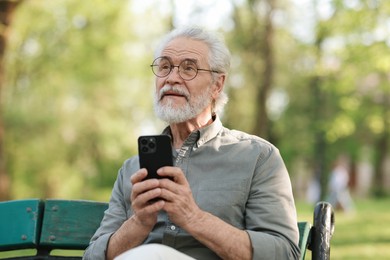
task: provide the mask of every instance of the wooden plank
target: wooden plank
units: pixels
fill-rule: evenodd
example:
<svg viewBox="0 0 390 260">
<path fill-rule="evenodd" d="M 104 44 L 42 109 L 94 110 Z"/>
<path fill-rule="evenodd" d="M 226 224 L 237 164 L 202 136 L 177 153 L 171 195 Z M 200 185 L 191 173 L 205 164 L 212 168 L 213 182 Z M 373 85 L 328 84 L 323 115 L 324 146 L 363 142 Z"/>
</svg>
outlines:
<svg viewBox="0 0 390 260">
<path fill-rule="evenodd" d="M 36 248 L 39 240 L 38 236 L 39 236 L 43 206 L 42 202 L 38 199 L 29 199 L 27 200 L 17 200 L 0 202 L 0 251 L 4 251 L 17 249 Z"/>
<path fill-rule="evenodd" d="M 300 259 L 302 260 L 305 258 L 306 250 L 307 249 L 310 235 L 310 232 L 311 226 L 309 222 L 298 222 L 299 236 L 300 237 L 299 242 L 299 247 L 301 252 L 301 256 Z"/>
<path fill-rule="evenodd" d="M 85 249 L 88 245 L 91 237 L 99 226 L 104 214 L 104 212 L 108 207 L 107 203 L 79 200 L 46 200 L 44 214 L 40 244 L 41 247 L 52 249 Z"/>
</svg>

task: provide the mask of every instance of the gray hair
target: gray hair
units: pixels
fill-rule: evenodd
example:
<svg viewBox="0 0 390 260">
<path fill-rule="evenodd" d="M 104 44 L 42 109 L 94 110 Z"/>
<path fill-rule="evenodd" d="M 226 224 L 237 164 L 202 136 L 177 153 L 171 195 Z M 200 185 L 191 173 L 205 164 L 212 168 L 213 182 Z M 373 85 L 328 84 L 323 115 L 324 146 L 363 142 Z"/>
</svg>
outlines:
<svg viewBox="0 0 390 260">
<path fill-rule="evenodd" d="M 212 33 L 203 29 L 196 27 L 185 27 L 183 28 L 175 29 L 166 35 L 162 40 L 156 49 L 154 54 L 156 58 L 161 56 L 162 52 L 169 43 L 173 40 L 177 38 L 187 38 L 205 43 L 208 47 L 209 51 L 208 55 L 208 59 L 209 65 L 211 70 L 214 70 L 227 75 L 230 68 L 230 53 L 221 35 L 214 32 Z M 223 108 L 228 101 L 228 97 L 224 90 L 220 94 L 215 101 L 214 108 L 214 112 L 221 112 Z M 217 80 L 218 75 L 213 76 L 213 80 Z"/>
</svg>

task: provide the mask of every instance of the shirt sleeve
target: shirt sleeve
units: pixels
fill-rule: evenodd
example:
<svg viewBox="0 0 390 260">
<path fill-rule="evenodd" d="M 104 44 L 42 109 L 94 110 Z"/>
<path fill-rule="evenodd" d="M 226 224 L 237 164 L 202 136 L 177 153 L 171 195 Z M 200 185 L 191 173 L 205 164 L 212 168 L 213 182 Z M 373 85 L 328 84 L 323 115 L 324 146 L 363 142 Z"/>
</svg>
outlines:
<svg viewBox="0 0 390 260">
<path fill-rule="evenodd" d="M 295 205 L 293 197 L 290 179 L 286 168 L 277 148 L 271 145 L 269 149 L 260 155 L 255 171 L 246 209 L 246 227 L 252 244 L 253 252 L 253 259 L 298 259 L 300 254 L 298 245 L 299 235 Z"/>
<path fill-rule="evenodd" d="M 126 198 L 130 198 L 130 176 L 127 176 L 126 172 L 132 172 L 136 171 L 129 166 L 134 159 L 133 158 L 126 161 L 119 171 L 118 176 L 115 182 L 112 192 L 109 204 L 109 208 L 105 211 L 101 224 L 91 239 L 90 243 L 85 252 L 83 258 L 85 260 L 103 260 L 105 259 L 108 242 L 112 234 L 125 222 L 129 215 L 131 215 L 129 202 L 123 200 Z"/>
</svg>

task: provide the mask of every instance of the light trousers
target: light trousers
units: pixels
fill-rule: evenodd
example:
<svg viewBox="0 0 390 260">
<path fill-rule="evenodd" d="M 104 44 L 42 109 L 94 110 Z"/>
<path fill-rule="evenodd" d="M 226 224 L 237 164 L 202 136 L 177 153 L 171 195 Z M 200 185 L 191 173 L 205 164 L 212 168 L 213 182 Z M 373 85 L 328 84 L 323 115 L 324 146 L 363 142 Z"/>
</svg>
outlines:
<svg viewBox="0 0 390 260">
<path fill-rule="evenodd" d="M 146 244 L 134 248 L 127 251 L 116 257 L 115 260 L 130 260 L 135 259 L 140 260 L 138 259 L 159 260 L 194 260 L 194 258 L 184 254 L 171 247 L 160 244 Z"/>
</svg>

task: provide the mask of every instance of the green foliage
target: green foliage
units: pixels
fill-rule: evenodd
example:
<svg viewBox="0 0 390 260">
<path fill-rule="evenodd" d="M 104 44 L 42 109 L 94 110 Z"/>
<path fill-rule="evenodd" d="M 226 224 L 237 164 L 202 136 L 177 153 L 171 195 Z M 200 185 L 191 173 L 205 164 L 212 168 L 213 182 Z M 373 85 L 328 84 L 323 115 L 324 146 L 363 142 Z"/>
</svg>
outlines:
<svg viewBox="0 0 390 260">
<path fill-rule="evenodd" d="M 389 149 L 388 145 L 378 146 L 390 138 L 389 126 L 390 122 L 390 102 L 389 73 L 390 69 L 389 32 L 385 27 L 388 22 L 389 1 L 330 1 L 325 4 L 320 1 L 313 1 L 305 6 L 305 12 L 312 13 L 310 24 L 301 24 L 303 30 L 312 30 L 311 39 L 302 39 L 292 33 L 295 22 L 291 16 L 295 5 L 279 2 L 274 11 L 283 20 L 275 25 L 273 50 L 275 54 L 275 73 L 271 94 L 282 93 L 286 96 L 283 110 L 276 116 L 270 115 L 272 140 L 280 149 L 293 176 L 302 175 L 306 178 L 318 171 L 322 172 L 324 182 L 335 158 L 341 154 L 348 154 L 354 164 L 363 158 L 367 158 L 366 150 L 375 151 L 369 159 L 375 165 L 376 175 L 384 175 L 383 156 Z M 232 17 L 235 25 L 228 38 L 234 57 L 229 90 L 231 99 L 227 111 L 226 119 L 230 126 L 249 131 L 253 128 L 253 123 L 258 111 L 253 110 L 255 102 L 259 102 L 253 93 L 263 80 L 261 72 L 265 64 L 256 49 L 264 43 L 264 12 L 266 8 L 262 1 L 246 1 L 241 5 L 237 5 Z M 324 4 L 328 6 L 329 13 L 324 11 Z M 269 103 L 270 112 L 275 104 Z M 302 9 L 301 5 L 297 4 L 295 8 Z"/>
<path fill-rule="evenodd" d="M 152 49 L 147 40 L 154 31 L 150 29 L 148 34 L 136 35 L 134 21 L 138 17 L 129 13 L 131 2 L 115 1 L 96 1 L 92 3 L 85 1 L 26 1 L 19 7 L 15 16 L 9 41 L 6 62 L 7 80 L 4 95 L 7 171 L 11 176 L 13 198 L 37 197 L 92 198 L 107 200 L 119 168 L 124 160 L 136 153 L 135 139 L 143 130 L 143 125 L 139 123 L 144 117 L 152 117 L 150 110 L 153 87 L 152 78 L 148 65 L 151 59 Z"/>
<path fill-rule="evenodd" d="M 90 198 L 107 200 L 118 168 L 126 158 L 136 153 L 135 137 L 148 130 L 159 132 L 162 127 L 161 122 L 155 122 L 151 107 L 153 86 L 152 77 L 148 65 L 152 59 L 153 43 L 175 19 L 157 0 L 154 4 L 145 4 L 143 11 L 132 6 L 133 1 L 115 1 L 36 0 L 23 2 L 18 8 L 13 20 L 5 63 L 7 81 L 2 94 L 5 128 L 5 146 L 7 169 L 12 181 L 12 198 L 39 197 Z M 341 153 L 349 154 L 355 164 L 361 159 L 370 160 L 378 173 L 383 167 L 383 154 L 388 153 L 390 133 L 390 95 L 389 80 L 390 62 L 388 20 L 390 1 L 312 1 L 304 7 L 306 13 L 312 13 L 310 24 L 300 24 L 302 30 L 312 30 L 309 38 L 301 38 L 295 33 L 296 19 L 292 14 L 303 7 L 291 1 L 275 1 L 273 41 L 274 69 L 271 92 L 267 102 L 270 122 L 268 132 L 280 150 L 293 178 L 308 178 L 321 167 L 323 172 L 328 172 L 333 160 Z M 222 118 L 226 126 L 251 132 L 258 116 L 256 93 L 262 85 L 265 62 L 259 52 L 264 46 L 266 4 L 262 0 L 236 2 L 231 17 L 232 27 L 225 34 L 233 55 L 232 67 L 227 86 L 230 99 Z M 326 2 L 330 11 L 324 16 L 323 7 L 314 5 Z M 203 8 L 195 8 L 198 15 L 202 12 Z"/>
</svg>

